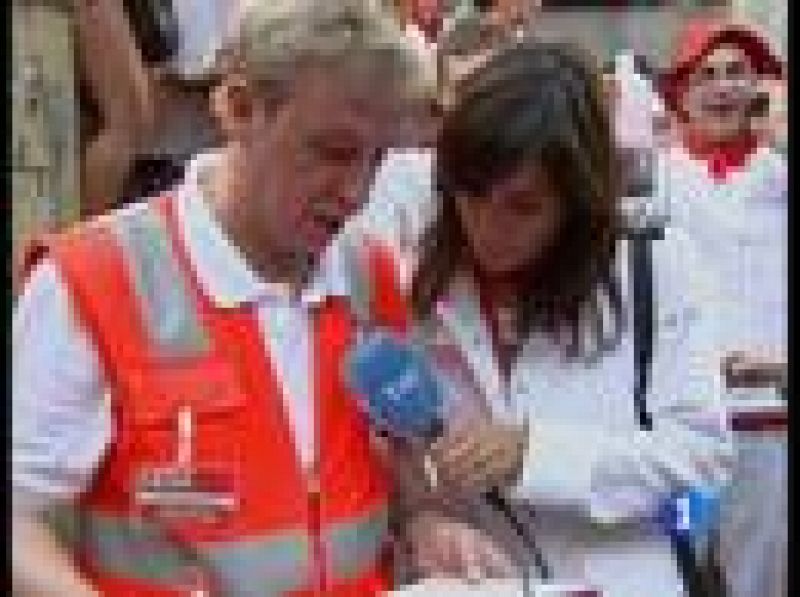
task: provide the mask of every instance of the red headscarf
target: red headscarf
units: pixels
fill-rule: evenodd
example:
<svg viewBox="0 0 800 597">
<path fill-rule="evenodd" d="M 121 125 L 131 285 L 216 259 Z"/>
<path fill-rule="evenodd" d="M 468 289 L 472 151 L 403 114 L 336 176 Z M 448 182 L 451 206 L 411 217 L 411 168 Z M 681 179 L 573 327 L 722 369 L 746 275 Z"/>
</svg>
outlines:
<svg viewBox="0 0 800 597">
<path fill-rule="evenodd" d="M 772 51 L 765 39 L 751 28 L 714 19 L 696 19 L 689 23 L 679 41 L 675 58 L 671 69 L 662 77 L 660 87 L 666 105 L 683 122 L 687 118 L 680 106 L 680 99 L 687 89 L 689 76 L 701 60 L 722 44 L 734 44 L 743 50 L 748 57 L 754 70 L 760 77 L 780 79 L 784 74 L 783 63 Z M 724 179 L 728 173 L 742 167 L 751 153 L 756 150 L 759 141 L 752 132 L 727 142 L 711 144 L 696 133 L 690 132 L 684 138 L 685 146 L 692 156 L 707 162 L 710 174 L 716 179 Z"/>
<path fill-rule="evenodd" d="M 410 16 L 412 21 L 425 36 L 429 42 L 435 41 L 442 27 L 443 22 L 442 5 L 442 0 L 409 0 Z"/>
<path fill-rule="evenodd" d="M 662 77 L 661 90 L 668 107 L 680 115 L 679 99 L 687 87 L 688 78 L 699 62 L 719 46 L 725 44 L 734 44 L 743 50 L 750 60 L 755 71 L 759 76 L 780 79 L 784 73 L 783 63 L 772 51 L 768 43 L 755 31 L 748 27 L 711 19 L 698 19 L 690 22 L 684 31 L 677 46 L 677 51 L 671 69 Z"/>
</svg>

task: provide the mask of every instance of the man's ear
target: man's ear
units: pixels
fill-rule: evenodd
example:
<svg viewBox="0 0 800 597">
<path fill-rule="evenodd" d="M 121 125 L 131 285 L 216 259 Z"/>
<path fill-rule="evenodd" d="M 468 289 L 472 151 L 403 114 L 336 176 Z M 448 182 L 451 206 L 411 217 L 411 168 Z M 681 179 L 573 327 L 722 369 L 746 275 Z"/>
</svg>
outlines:
<svg viewBox="0 0 800 597">
<path fill-rule="evenodd" d="M 251 89 L 244 77 L 237 75 L 232 75 L 225 78 L 211 93 L 211 110 L 219 125 L 221 130 L 226 138 L 236 138 L 249 125 L 253 115 L 255 99 Z"/>
</svg>

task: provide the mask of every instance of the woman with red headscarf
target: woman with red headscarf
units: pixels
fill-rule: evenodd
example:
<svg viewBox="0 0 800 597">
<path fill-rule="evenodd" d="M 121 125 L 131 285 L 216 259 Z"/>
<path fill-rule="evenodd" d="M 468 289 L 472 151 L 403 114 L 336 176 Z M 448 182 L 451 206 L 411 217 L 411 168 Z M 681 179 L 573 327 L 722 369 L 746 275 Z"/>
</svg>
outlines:
<svg viewBox="0 0 800 597">
<path fill-rule="evenodd" d="M 767 89 L 783 82 L 784 66 L 760 35 L 749 27 L 705 21 L 692 22 L 681 42 L 672 69 L 663 77 L 662 95 L 677 124 L 676 143 L 667 152 L 661 190 L 667 200 L 672 225 L 689 233 L 696 240 L 713 268 L 707 275 L 721 281 L 721 293 L 712 299 L 718 307 L 716 347 L 725 366 L 727 389 L 753 397 L 764 390 L 774 399 L 774 388 L 784 388 L 786 372 L 788 251 L 787 164 L 763 125 L 771 119 Z M 786 530 L 785 455 L 763 452 L 736 489 L 737 498 L 726 508 L 722 523 L 722 555 L 731 596 L 785 594 L 785 574 L 778 572 L 776 562 L 785 560 Z M 753 455 L 740 452 L 740 467 Z"/>
<path fill-rule="evenodd" d="M 663 77 L 662 88 L 665 101 L 677 118 L 684 147 L 692 158 L 707 165 L 709 176 L 719 182 L 725 182 L 735 171 L 743 169 L 762 144 L 755 121 L 768 110 L 766 82 L 783 79 L 784 67 L 781 60 L 774 55 L 767 42 L 755 31 L 747 27 L 704 20 L 691 22 L 678 45 L 678 52 L 671 70 Z"/>
<path fill-rule="evenodd" d="M 671 224 L 693 236 L 713 263 L 724 289 L 720 300 L 721 348 L 724 353 L 760 354 L 758 368 L 762 368 L 765 354 L 779 366 L 786 349 L 787 307 L 787 166 L 784 156 L 773 147 L 761 124 L 768 108 L 766 85 L 782 79 L 785 67 L 762 36 L 749 27 L 703 20 L 692 22 L 682 37 L 673 66 L 662 79 L 662 95 L 677 124 L 676 141 L 666 154 L 659 192 L 668 203 Z"/>
</svg>

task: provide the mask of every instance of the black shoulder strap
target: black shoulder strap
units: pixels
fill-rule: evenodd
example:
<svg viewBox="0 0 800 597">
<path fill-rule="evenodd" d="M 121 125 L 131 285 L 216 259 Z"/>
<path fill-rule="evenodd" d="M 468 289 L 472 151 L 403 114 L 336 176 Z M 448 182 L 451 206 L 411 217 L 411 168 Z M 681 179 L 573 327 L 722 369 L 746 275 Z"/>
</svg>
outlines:
<svg viewBox="0 0 800 597">
<path fill-rule="evenodd" d="M 653 355 L 656 317 L 653 283 L 652 248 L 651 241 L 663 238 L 663 230 L 658 227 L 646 227 L 639 229 L 631 230 L 629 234 L 629 261 L 633 315 L 634 368 L 635 374 L 633 393 L 636 416 L 640 427 L 645 430 L 652 430 L 652 417 L 647 408 L 647 395 L 649 388 L 650 372 Z"/>
<path fill-rule="evenodd" d="M 650 226 L 628 231 L 629 265 L 632 292 L 634 329 L 633 330 L 635 369 L 634 396 L 637 419 L 641 429 L 652 430 L 652 417 L 647 407 L 646 400 L 649 389 L 650 374 L 656 330 L 656 299 L 654 295 L 652 252 L 652 241 L 663 239 L 663 227 Z M 673 537 L 672 546 L 678 569 L 683 581 L 686 594 L 690 597 L 726 597 L 727 591 L 724 580 L 724 573 L 716 560 L 716 554 L 713 550 L 706 555 L 706 560 L 701 561 L 691 540 Z"/>
</svg>

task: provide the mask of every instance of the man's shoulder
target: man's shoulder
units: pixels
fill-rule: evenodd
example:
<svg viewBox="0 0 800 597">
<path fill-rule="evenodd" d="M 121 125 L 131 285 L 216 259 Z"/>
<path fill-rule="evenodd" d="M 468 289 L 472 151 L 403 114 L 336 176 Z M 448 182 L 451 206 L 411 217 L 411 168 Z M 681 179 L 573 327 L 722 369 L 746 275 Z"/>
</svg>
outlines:
<svg viewBox="0 0 800 597">
<path fill-rule="evenodd" d="M 131 256 L 125 248 L 131 239 L 147 242 L 154 236 L 136 233 L 146 229 L 158 216 L 152 201 L 140 201 L 83 221 L 77 222 L 64 229 L 39 240 L 31 249 L 32 255 L 27 264 L 25 278 L 27 286 L 36 271 L 43 267 L 57 271 L 60 282 L 71 286 L 77 278 L 84 281 L 112 276 L 122 267 L 123 253 L 126 259 Z"/>
<path fill-rule="evenodd" d="M 107 240 L 109 231 L 113 230 L 119 221 L 137 217 L 148 209 L 147 203 L 129 205 L 89 219 L 77 221 L 57 231 L 34 236 L 27 240 L 23 246 L 19 266 L 20 271 L 15 273 L 23 283 L 27 286 L 34 274 L 46 265 L 45 270 L 57 269 L 58 256 L 68 247 L 79 245 L 84 245 L 89 241 L 94 247 Z"/>
<path fill-rule="evenodd" d="M 771 188 L 772 194 L 777 193 L 785 192 L 788 186 L 788 163 L 786 157 L 780 152 L 770 147 L 764 147 L 757 151 L 751 159 L 751 170 L 755 178 L 756 184 L 760 183 Z M 763 192 L 768 192 L 770 189 L 764 187 Z"/>
<path fill-rule="evenodd" d="M 60 239 L 81 237 L 102 231 L 112 230 L 123 222 L 139 219 L 152 212 L 152 200 L 141 199 L 87 219 L 78 221 L 65 228 L 53 236 L 54 240 Z"/>
<path fill-rule="evenodd" d="M 423 176 L 432 178 L 435 155 L 434 149 L 412 148 L 393 148 L 388 151 L 381 163 L 376 175 L 376 181 L 384 180 L 392 176 L 415 177 Z"/>
<path fill-rule="evenodd" d="M 377 171 L 371 187 L 368 209 L 382 214 L 382 210 L 411 213 L 420 211 L 425 212 L 435 201 L 435 191 L 434 156 L 433 150 L 415 149 L 391 150 L 385 157 Z"/>
</svg>

